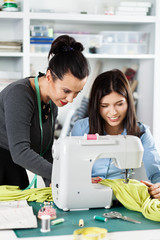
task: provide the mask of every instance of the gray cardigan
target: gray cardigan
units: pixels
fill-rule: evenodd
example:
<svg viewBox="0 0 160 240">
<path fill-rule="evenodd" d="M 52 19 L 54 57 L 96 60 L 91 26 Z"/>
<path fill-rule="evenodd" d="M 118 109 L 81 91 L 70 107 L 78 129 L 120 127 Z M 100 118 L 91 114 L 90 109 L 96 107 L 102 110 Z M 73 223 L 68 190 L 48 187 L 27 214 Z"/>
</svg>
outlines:
<svg viewBox="0 0 160 240">
<path fill-rule="evenodd" d="M 48 150 L 43 157 L 40 156 L 41 136 L 39 120 L 37 99 L 36 93 L 32 88 L 30 84 L 29 78 L 24 78 L 26 79 L 19 80 L 7 86 L 4 90 L 0 92 L 0 147 L 1 147 L 10 151 L 13 161 L 17 164 L 30 171 L 43 177 L 46 182 L 51 182 L 52 164 L 53 160 L 52 155 L 52 148 L 54 136 L 54 132 L 51 125 L 51 113 L 47 121 L 43 123 L 43 150 L 46 148 L 52 138 L 50 146 Z M 52 101 L 53 117 L 55 126 L 55 120 L 57 116 L 57 109 L 56 105 Z"/>
</svg>

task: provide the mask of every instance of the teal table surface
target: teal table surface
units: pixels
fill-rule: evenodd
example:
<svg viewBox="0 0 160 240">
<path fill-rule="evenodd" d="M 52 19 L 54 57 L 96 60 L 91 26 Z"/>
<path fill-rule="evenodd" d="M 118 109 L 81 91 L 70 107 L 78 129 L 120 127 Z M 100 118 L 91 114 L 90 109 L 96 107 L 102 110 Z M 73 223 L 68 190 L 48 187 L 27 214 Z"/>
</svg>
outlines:
<svg viewBox="0 0 160 240">
<path fill-rule="evenodd" d="M 63 223 L 55 225 L 51 225 L 51 231 L 47 233 L 42 233 L 40 230 L 41 226 L 41 222 L 38 218 L 38 228 L 32 229 L 20 229 L 14 230 L 15 233 L 18 238 L 46 236 L 47 236 L 69 235 L 73 234 L 74 230 L 79 229 L 79 220 L 82 219 L 84 220 L 84 227 L 96 227 L 105 228 L 109 231 L 107 232 L 124 231 L 130 231 L 156 229 L 160 229 L 160 222 L 157 222 L 146 219 L 140 212 L 137 212 L 129 210 L 122 206 L 113 207 L 109 209 L 103 209 L 105 208 L 97 209 L 93 209 L 82 211 L 70 211 L 66 212 L 57 208 L 55 205 L 54 207 L 56 210 L 57 215 L 57 219 L 60 218 L 64 218 L 65 221 Z M 111 211 L 117 211 L 121 213 L 125 216 L 132 218 L 141 222 L 141 224 L 138 224 L 130 222 L 125 221 L 121 219 L 110 219 L 109 218 L 107 222 L 98 221 L 93 219 L 94 215 L 101 216 L 106 212 L 110 212 Z M 29 202 L 29 205 L 33 207 L 34 214 L 37 216 L 39 209 L 41 208 L 40 203 L 33 202 Z"/>
</svg>

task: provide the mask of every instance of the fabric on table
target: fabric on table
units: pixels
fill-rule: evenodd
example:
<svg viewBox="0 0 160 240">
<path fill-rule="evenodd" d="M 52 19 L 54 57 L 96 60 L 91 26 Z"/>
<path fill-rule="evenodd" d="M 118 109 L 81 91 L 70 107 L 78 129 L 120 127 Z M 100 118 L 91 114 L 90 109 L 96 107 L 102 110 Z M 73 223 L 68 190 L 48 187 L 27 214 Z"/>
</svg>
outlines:
<svg viewBox="0 0 160 240">
<path fill-rule="evenodd" d="M 136 180 L 130 180 L 128 184 L 124 184 L 123 179 L 113 179 L 115 180 L 108 179 L 104 179 L 99 183 L 110 187 L 113 189 L 114 194 L 119 201 L 127 208 L 131 210 L 140 212 L 147 218 L 154 221 L 160 221 L 160 201 L 157 199 L 151 199 L 149 194 L 148 191 L 148 187 L 146 186 L 142 183 Z M 31 189 L 25 190 L 24 191 L 20 190 L 18 186 L 3 185 L 1 186 L 0 187 L 0 201 L 22 200 L 26 199 L 28 201 L 44 202 L 45 201 L 53 201 L 51 187 Z"/>
<path fill-rule="evenodd" d="M 52 194 L 52 192 L 51 187 L 39 188 L 35 188 L 22 191 L 18 186 L 3 185 L 1 186 L 0 187 L 0 201 L 4 201 L 19 200 L 36 201 L 36 202 L 53 201 Z"/>
<path fill-rule="evenodd" d="M 115 179 L 113 180 L 109 179 L 105 179 L 98 183 L 108 186 L 112 188 L 114 194 L 119 201 L 128 209 L 140 212 L 147 218 L 154 221 L 159 221 L 160 223 L 160 201 L 157 199 L 151 199 L 150 195 L 148 192 L 148 187 L 142 183 L 136 180 L 132 179 L 130 179 L 128 184 L 127 184 L 123 182 L 125 180 L 121 179 Z"/>
</svg>

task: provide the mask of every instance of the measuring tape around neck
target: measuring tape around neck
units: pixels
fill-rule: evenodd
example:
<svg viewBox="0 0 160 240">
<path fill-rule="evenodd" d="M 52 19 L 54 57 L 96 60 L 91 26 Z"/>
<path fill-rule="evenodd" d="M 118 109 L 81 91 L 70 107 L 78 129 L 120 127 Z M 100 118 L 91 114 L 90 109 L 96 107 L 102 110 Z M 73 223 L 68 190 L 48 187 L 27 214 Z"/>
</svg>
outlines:
<svg viewBox="0 0 160 240">
<path fill-rule="evenodd" d="M 38 77 L 35 77 L 34 81 L 35 85 L 36 92 L 37 98 L 38 108 L 39 116 L 39 120 L 41 135 L 41 148 L 40 155 L 43 156 L 48 149 L 51 141 L 49 143 L 46 149 L 43 152 L 43 133 L 42 118 L 41 102 L 40 92 L 38 80 Z M 53 130 L 54 121 L 53 120 L 52 105 L 51 101 L 49 101 L 50 106 L 51 110 L 52 127 Z"/>
<path fill-rule="evenodd" d="M 41 101 L 39 86 L 38 81 L 38 77 L 35 77 L 34 80 L 36 92 L 37 98 L 38 108 L 39 116 L 39 120 L 41 135 L 41 145 L 40 156 L 43 156 L 45 154 L 49 147 L 51 142 L 51 139 L 48 145 L 44 151 L 43 150 L 43 133 L 42 118 Z M 31 182 L 28 187 L 23 190 L 25 190 L 29 189 L 34 185 L 35 188 L 37 188 L 37 174 L 35 174 Z M 50 103 L 51 112 L 52 128 L 53 130 L 54 121 L 53 117 L 52 104 L 50 100 L 49 104 Z M 52 140 L 52 137 L 51 138 Z"/>
<path fill-rule="evenodd" d="M 42 116 L 41 105 L 40 90 L 39 91 L 38 77 L 35 77 L 34 81 L 35 85 L 36 92 L 38 105 L 39 119 L 40 128 L 41 134 L 41 150 L 42 152 L 43 138 L 43 133 L 42 120 Z M 41 152 L 40 153 L 41 155 Z"/>
</svg>

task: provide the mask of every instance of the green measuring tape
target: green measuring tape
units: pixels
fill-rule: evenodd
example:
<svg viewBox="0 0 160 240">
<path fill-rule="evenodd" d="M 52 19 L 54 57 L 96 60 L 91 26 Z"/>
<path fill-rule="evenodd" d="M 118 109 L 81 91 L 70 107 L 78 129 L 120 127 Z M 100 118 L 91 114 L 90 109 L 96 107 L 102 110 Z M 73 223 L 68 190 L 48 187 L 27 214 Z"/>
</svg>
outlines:
<svg viewBox="0 0 160 240">
<path fill-rule="evenodd" d="M 43 156 L 47 151 L 50 145 L 51 141 L 51 139 L 48 145 L 44 151 L 43 150 L 43 133 L 42 118 L 41 101 L 39 86 L 38 81 L 38 77 L 35 77 L 34 81 L 35 85 L 36 92 L 38 105 L 39 119 L 40 128 L 41 134 L 41 145 L 40 156 Z M 27 188 L 23 190 L 25 190 L 30 189 L 34 184 L 34 188 L 37 188 L 37 174 L 35 174 L 31 182 Z M 52 128 L 53 130 L 54 121 L 53 117 L 52 104 L 50 100 L 49 102 L 51 110 L 51 116 L 52 124 Z M 52 140 L 52 137 L 51 138 Z"/>
</svg>

